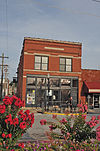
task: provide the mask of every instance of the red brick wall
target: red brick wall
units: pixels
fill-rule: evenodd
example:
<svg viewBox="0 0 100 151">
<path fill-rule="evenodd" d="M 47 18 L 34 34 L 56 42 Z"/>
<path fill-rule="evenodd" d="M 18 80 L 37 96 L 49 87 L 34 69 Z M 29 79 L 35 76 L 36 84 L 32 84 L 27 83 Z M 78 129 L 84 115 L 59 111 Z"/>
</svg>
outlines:
<svg viewBox="0 0 100 151">
<path fill-rule="evenodd" d="M 49 70 L 52 71 L 56 71 L 54 72 L 59 71 L 59 57 L 51 57 L 50 55 L 49 60 Z"/>
<path fill-rule="evenodd" d="M 100 81 L 100 70 L 92 70 L 86 69 L 82 69 L 82 81 L 89 81 L 87 82 L 96 81 Z"/>
<path fill-rule="evenodd" d="M 34 69 L 34 56 L 32 55 L 24 55 L 24 69 Z"/>
<path fill-rule="evenodd" d="M 72 63 L 72 71 L 75 72 L 81 72 L 81 58 L 73 58 Z"/>
<path fill-rule="evenodd" d="M 29 52 L 27 53 L 35 54 L 33 53 L 41 55 L 42 54 L 49 55 L 49 70 L 52 71 L 59 71 L 59 57 L 63 56 L 67 57 L 68 56 L 70 57 L 71 55 L 72 61 L 72 68 L 73 72 L 81 72 L 81 43 L 80 45 L 78 44 L 70 43 L 72 44 L 68 43 L 60 43 L 44 41 L 40 40 L 41 41 L 28 39 L 25 39 L 24 44 L 24 52 Z M 25 56 L 24 59 L 24 68 L 26 69 L 30 69 L 28 68 L 32 69 L 33 68 L 34 70 L 33 64 L 34 66 L 34 58 L 32 54 L 32 56 L 30 55 L 23 55 Z M 45 47 L 61 48 L 61 49 L 63 48 L 64 50 L 59 50 L 45 49 Z"/>
</svg>

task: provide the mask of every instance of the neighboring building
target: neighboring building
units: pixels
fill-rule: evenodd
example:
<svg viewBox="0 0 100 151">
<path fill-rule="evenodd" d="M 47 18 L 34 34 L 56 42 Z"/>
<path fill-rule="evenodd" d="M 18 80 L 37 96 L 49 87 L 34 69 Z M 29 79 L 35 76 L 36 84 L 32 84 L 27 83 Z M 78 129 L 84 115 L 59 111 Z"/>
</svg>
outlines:
<svg viewBox="0 0 100 151">
<path fill-rule="evenodd" d="M 9 87 L 9 95 L 16 95 L 17 97 L 17 77 L 13 77 L 13 81 L 10 82 Z"/>
<path fill-rule="evenodd" d="M 100 108 L 100 70 L 95 70 L 83 69 L 82 72 L 82 79 L 83 83 L 81 96 L 82 96 L 81 98 L 87 102 L 88 102 L 89 109 L 90 108 Z"/>
<path fill-rule="evenodd" d="M 85 85 L 85 87 L 87 86 L 85 82 L 83 86 L 83 81 L 86 81 L 86 79 L 88 83 L 88 70 L 82 70 L 81 67 L 81 58 L 82 44 L 78 42 L 72 42 L 53 40 L 34 38 L 24 38 L 24 41 L 22 50 L 19 64 L 17 72 L 18 76 L 18 95 L 21 99 L 25 100 L 25 106 L 39 106 L 44 104 L 45 105 L 57 105 L 61 106 L 66 104 L 66 102 L 72 95 L 73 101 L 73 106 L 75 106 L 81 101 L 85 102 L 87 99 L 89 92 L 84 90 L 88 89 L 86 88 L 83 87 Z M 99 76 L 100 75 L 100 71 L 98 71 Z M 98 79 L 94 79 L 100 81 L 99 77 Z M 94 74 L 95 76 L 95 71 Z"/>
</svg>

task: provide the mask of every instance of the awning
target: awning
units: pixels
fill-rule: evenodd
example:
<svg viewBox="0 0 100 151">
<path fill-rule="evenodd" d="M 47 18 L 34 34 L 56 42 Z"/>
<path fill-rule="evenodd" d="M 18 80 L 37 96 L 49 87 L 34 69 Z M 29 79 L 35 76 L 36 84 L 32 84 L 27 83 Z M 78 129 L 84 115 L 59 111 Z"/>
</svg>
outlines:
<svg viewBox="0 0 100 151">
<path fill-rule="evenodd" d="M 98 82 L 99 81 L 95 82 L 85 82 L 87 81 L 84 82 L 88 90 L 88 93 L 100 93 L 100 81 Z"/>
</svg>

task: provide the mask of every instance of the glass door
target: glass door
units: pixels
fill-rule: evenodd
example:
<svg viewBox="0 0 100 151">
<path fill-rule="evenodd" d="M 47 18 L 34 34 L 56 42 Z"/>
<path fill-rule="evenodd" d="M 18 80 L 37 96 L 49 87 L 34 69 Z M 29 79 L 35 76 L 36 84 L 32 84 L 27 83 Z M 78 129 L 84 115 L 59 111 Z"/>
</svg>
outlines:
<svg viewBox="0 0 100 151">
<path fill-rule="evenodd" d="M 94 95 L 94 108 L 99 108 L 99 95 Z"/>
</svg>

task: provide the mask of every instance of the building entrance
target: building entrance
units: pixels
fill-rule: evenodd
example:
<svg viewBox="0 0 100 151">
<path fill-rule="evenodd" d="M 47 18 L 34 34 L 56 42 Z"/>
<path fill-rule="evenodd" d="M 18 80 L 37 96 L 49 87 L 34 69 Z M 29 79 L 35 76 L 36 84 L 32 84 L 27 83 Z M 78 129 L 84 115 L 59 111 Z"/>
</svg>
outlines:
<svg viewBox="0 0 100 151">
<path fill-rule="evenodd" d="M 94 108 L 99 108 L 99 95 L 94 95 Z"/>
<path fill-rule="evenodd" d="M 99 108 L 100 106 L 100 94 L 88 94 L 87 99 L 88 104 L 88 108 L 92 109 L 97 108 Z"/>
</svg>

